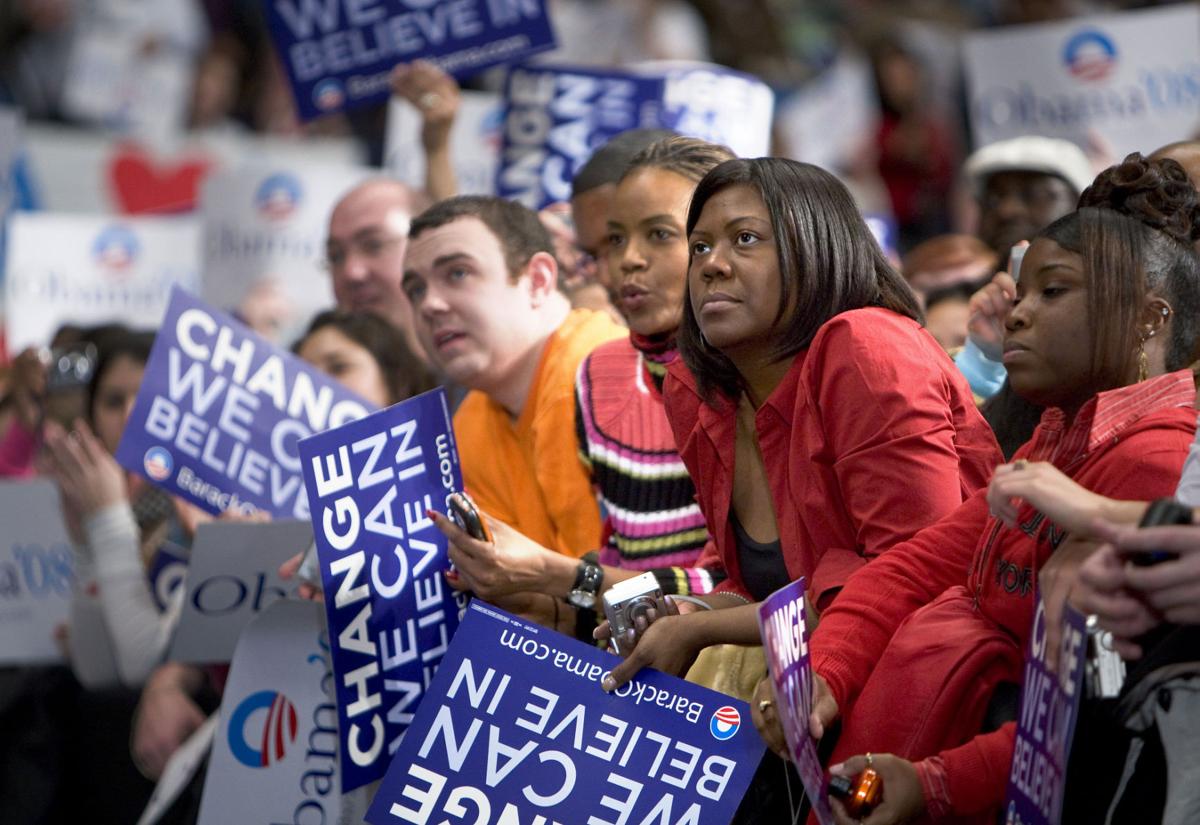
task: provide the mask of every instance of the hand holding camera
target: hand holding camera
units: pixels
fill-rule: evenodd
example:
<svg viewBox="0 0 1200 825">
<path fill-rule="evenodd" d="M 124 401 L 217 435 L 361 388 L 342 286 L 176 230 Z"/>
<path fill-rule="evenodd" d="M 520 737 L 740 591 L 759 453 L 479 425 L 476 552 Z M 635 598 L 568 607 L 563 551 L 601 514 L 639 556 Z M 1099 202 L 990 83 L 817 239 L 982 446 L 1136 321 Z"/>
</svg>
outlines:
<svg viewBox="0 0 1200 825">
<path fill-rule="evenodd" d="M 615 652 L 626 656 L 636 645 L 641 634 L 661 616 L 679 614 L 673 602 L 665 598 L 657 579 L 653 573 L 648 572 L 615 584 L 603 595 L 604 613 L 608 623 L 608 637 Z"/>
</svg>

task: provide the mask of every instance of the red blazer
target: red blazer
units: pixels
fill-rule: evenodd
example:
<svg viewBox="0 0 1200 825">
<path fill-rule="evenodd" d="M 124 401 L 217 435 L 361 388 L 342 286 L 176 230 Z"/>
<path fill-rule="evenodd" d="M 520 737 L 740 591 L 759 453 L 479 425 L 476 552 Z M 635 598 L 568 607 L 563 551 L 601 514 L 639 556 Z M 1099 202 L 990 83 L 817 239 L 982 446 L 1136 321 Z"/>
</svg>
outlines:
<svg viewBox="0 0 1200 825">
<path fill-rule="evenodd" d="M 827 320 L 756 415 L 756 425 L 788 573 L 794 578 L 805 577 L 816 606 L 823 609 L 851 574 L 874 557 L 957 508 L 972 492 L 985 486 L 994 467 L 1003 460 L 990 429 L 977 410 L 965 379 L 931 336 L 912 320 L 883 308 L 867 308 L 846 312 Z M 681 455 L 695 483 L 698 499 L 729 578 L 718 589 L 750 597 L 742 582 L 730 518 L 736 427 L 736 400 L 719 394 L 706 404 L 682 359 L 672 364 L 664 388 L 667 409 Z"/>
</svg>

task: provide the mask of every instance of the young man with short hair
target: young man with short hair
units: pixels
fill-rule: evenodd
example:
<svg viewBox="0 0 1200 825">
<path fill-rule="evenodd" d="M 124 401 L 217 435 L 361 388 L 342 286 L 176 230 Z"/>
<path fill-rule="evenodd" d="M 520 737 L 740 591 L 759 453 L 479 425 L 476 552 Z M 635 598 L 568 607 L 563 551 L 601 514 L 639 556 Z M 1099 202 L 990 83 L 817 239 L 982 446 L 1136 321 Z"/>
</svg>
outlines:
<svg viewBox="0 0 1200 825">
<path fill-rule="evenodd" d="M 557 287 L 558 270 L 549 236 L 535 214 L 519 204 L 495 197 L 463 196 L 439 202 L 412 221 L 402 287 L 413 307 L 416 331 L 434 366 L 453 381 L 470 389 L 453 421 L 467 489 L 481 509 L 542 545 L 576 557 L 600 545 L 601 521 L 595 494 L 578 454 L 574 423 L 574 380 L 580 361 L 598 345 L 628 334 L 605 314 L 571 307 Z"/>
</svg>

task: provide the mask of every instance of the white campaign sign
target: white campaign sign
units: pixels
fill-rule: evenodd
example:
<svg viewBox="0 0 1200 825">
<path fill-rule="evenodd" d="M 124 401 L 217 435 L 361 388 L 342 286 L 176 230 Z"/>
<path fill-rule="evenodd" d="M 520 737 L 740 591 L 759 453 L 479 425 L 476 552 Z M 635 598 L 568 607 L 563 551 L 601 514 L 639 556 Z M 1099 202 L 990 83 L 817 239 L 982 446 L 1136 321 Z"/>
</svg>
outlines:
<svg viewBox="0 0 1200 825">
<path fill-rule="evenodd" d="M 52 481 L 0 481 L 0 523 L 3 527 L 3 538 L 0 542 L 0 665 L 61 661 L 63 656 L 54 638 L 55 627 L 68 621 L 73 581 L 73 553 L 61 514 L 57 490 Z"/>
<path fill-rule="evenodd" d="M 833 173 L 849 169 L 874 135 L 879 118 L 879 111 L 869 62 L 862 56 L 845 49 L 837 60 L 821 74 L 813 78 L 779 105 L 778 122 L 783 135 L 785 156 L 816 165 Z"/>
<path fill-rule="evenodd" d="M 1059 23 L 1012 27 L 968 35 L 965 56 L 972 130 L 976 147 L 1029 133 L 1068 139 L 1084 145 L 1091 129 L 1111 142 L 1119 158 L 1134 150 L 1148 153 L 1166 143 L 1193 137 L 1200 122 L 1200 9 L 1192 4 L 1078 18 Z"/>
<path fill-rule="evenodd" d="M 124 132 L 163 136 L 183 131 L 191 96 L 196 58 L 208 34 L 200 5 L 189 0 L 95 0 L 78 8 L 73 30 L 74 38 L 63 87 L 63 108 L 73 116 Z"/>
<path fill-rule="evenodd" d="M 663 76 L 666 80 L 662 117 L 668 126 L 682 134 L 725 145 L 740 157 L 761 157 L 769 154 L 774 103 L 774 95 L 767 85 L 753 76 L 732 71 L 716 65 L 685 61 L 654 61 L 635 65 L 642 74 Z"/>
<path fill-rule="evenodd" d="M 38 213 L 18 213 L 12 216 L 8 241 L 5 292 L 8 352 L 48 343 L 56 329 L 64 323 L 94 324 L 119 321 L 136 328 L 151 328 L 160 323 L 173 283 L 194 290 L 198 275 L 200 226 L 191 218 L 135 218 L 120 220 L 107 217 Z"/>
<path fill-rule="evenodd" d="M 338 823 L 341 803 L 337 773 L 337 716 L 332 695 L 333 680 L 322 604 L 286 598 L 276 603 L 248 626 L 237 646 L 224 693 L 200 806 L 199 825 L 228 825 L 247 821 L 249 811 L 258 823 Z"/>
<path fill-rule="evenodd" d="M 201 294 L 205 301 L 228 311 L 243 309 L 248 297 L 285 302 L 278 312 L 280 326 L 275 335 L 266 335 L 280 343 L 289 343 L 316 313 L 335 304 L 330 277 L 322 265 L 330 213 L 338 198 L 369 174 L 363 169 L 294 163 L 288 165 L 270 164 L 238 165 L 212 173 L 203 184 L 200 200 L 204 225 L 203 284 Z"/>
<path fill-rule="evenodd" d="M 493 194 L 495 190 L 495 175 L 499 157 L 503 116 L 503 99 L 498 93 L 463 90 L 460 108 L 450 134 L 451 154 L 460 194 Z M 424 189 L 426 162 L 420 139 L 421 120 L 414 108 L 407 102 L 393 97 L 389 103 L 384 166 L 397 178 L 416 189 Z"/>
<path fill-rule="evenodd" d="M 4 271 L 3 253 L 8 217 L 16 199 L 15 176 L 18 159 L 23 148 L 22 143 L 23 121 L 20 110 L 9 106 L 0 106 L 0 279 Z"/>
<path fill-rule="evenodd" d="M 168 658 L 173 661 L 193 663 L 224 663 L 230 661 L 241 633 L 254 618 L 289 591 L 292 585 L 279 579 L 278 568 L 283 562 L 306 549 L 312 542 L 311 523 L 303 521 L 283 520 L 269 523 L 215 522 L 201 525 L 192 548 L 184 602 Z"/>
</svg>

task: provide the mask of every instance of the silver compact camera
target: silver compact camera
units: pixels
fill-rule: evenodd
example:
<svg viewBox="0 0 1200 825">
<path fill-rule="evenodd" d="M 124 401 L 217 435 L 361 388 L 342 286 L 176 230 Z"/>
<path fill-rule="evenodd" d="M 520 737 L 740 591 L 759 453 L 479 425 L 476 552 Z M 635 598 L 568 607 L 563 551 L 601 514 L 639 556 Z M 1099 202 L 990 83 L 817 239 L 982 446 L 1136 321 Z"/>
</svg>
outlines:
<svg viewBox="0 0 1200 825">
<path fill-rule="evenodd" d="M 630 630 L 636 628 L 636 618 L 645 617 L 649 610 L 654 609 L 662 616 L 665 612 L 665 604 L 664 595 L 656 577 L 653 573 L 648 572 L 613 585 L 603 596 L 604 613 L 610 624 L 612 644 L 615 651 L 621 653 L 619 640 Z"/>
</svg>

